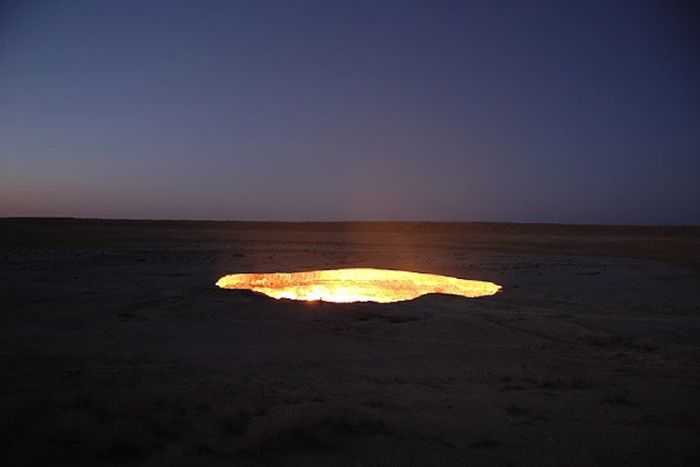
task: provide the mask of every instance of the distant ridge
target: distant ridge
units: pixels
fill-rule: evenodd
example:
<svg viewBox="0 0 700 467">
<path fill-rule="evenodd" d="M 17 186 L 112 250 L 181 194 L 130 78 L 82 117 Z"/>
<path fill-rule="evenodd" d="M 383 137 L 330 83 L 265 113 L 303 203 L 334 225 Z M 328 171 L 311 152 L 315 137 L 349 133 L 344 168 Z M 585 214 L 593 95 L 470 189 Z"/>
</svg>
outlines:
<svg viewBox="0 0 700 467">
<path fill-rule="evenodd" d="M 85 227 L 115 226 L 120 223 L 125 227 L 144 226 L 183 229 L 200 228 L 204 226 L 214 230 L 228 229 L 239 230 L 279 230 L 282 226 L 284 230 L 299 231 L 348 231 L 360 230 L 370 232 L 435 232 L 440 230 L 451 233 L 463 232 L 468 233 L 507 235 L 531 235 L 535 234 L 554 235 L 650 235 L 671 236 L 671 237 L 700 235 L 700 225 L 570 224 L 566 223 L 532 222 L 460 221 L 326 221 L 220 220 L 158 219 L 124 219 L 61 217 L 0 217 L 0 223 L 5 224 L 43 226 L 76 225 L 80 224 Z"/>
</svg>

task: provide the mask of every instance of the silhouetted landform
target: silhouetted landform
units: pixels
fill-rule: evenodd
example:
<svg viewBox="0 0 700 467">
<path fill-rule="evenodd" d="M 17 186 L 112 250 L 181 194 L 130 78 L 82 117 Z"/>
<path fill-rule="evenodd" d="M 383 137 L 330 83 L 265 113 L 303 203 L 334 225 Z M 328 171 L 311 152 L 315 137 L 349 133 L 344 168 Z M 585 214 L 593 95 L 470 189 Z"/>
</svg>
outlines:
<svg viewBox="0 0 700 467">
<path fill-rule="evenodd" d="M 514 235 L 531 235 L 535 234 L 556 235 L 595 235 L 652 236 L 670 237 L 699 236 L 700 226 L 652 225 L 607 225 L 585 224 L 535 223 L 479 222 L 412 222 L 392 221 L 388 222 L 366 221 L 342 222 L 319 222 L 315 221 L 299 222 L 273 221 L 227 221 L 217 220 L 207 221 L 185 220 L 147 220 L 89 219 L 64 217 L 40 218 L 6 217 L 0 218 L 0 222 L 9 223 L 15 227 L 30 227 L 39 225 L 46 229 L 55 228 L 63 229 L 78 226 L 85 228 L 112 228 L 118 225 L 121 229 L 131 227 L 137 229 L 152 228 L 186 230 L 211 230 L 215 231 L 240 230 L 272 230 L 288 232 L 303 231 L 346 232 L 358 231 L 375 232 L 408 232 L 467 233 Z"/>
<path fill-rule="evenodd" d="M 696 465 L 700 460 L 700 228 L 469 223 L 288 223 L 82 220 L 76 219 L 0 219 L 0 465 L 9 465 L 561 465 Z M 222 275 L 239 272 L 300 271 L 358 267 L 398 269 L 490 281 L 504 286 L 497 295 L 473 299 L 437 294 L 402 303 L 326 303 L 277 300 L 259 294 L 218 289 L 214 284 Z"/>
</svg>

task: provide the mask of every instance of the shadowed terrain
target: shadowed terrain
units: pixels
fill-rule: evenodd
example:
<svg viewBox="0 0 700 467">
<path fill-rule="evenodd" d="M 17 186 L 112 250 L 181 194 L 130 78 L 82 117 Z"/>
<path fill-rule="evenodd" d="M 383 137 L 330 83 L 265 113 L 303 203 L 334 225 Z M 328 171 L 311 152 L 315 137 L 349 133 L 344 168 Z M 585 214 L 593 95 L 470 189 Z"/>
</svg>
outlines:
<svg viewBox="0 0 700 467">
<path fill-rule="evenodd" d="M 0 219 L 0 462 L 4 465 L 202 465 L 262 464 L 273 465 L 689 465 L 700 463 L 700 227 L 630 227 L 465 223 L 285 223 Z M 255 293 L 220 289 L 213 285 L 222 275 L 243 272 L 282 272 L 351 267 L 401 269 L 496 282 L 504 287 L 497 295 L 475 299 L 433 294 L 409 302 L 340 304 L 275 300 Z"/>
</svg>

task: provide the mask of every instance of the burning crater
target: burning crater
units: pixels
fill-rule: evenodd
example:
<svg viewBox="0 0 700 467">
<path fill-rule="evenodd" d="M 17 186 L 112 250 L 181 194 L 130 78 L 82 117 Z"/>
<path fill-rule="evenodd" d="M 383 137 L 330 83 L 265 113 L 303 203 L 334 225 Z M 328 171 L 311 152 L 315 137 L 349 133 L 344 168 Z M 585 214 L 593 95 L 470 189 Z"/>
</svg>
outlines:
<svg viewBox="0 0 700 467">
<path fill-rule="evenodd" d="M 274 298 L 313 301 L 318 300 L 341 303 L 358 302 L 375 302 L 386 303 L 410 300 L 426 294 L 435 293 L 458 295 L 471 298 L 494 295 L 502 288 L 493 282 L 460 279 L 441 275 L 404 271 L 364 268 L 339 269 L 286 273 L 248 273 L 227 275 L 220 278 L 215 285 L 227 289 L 245 289 L 259 292 Z"/>
</svg>

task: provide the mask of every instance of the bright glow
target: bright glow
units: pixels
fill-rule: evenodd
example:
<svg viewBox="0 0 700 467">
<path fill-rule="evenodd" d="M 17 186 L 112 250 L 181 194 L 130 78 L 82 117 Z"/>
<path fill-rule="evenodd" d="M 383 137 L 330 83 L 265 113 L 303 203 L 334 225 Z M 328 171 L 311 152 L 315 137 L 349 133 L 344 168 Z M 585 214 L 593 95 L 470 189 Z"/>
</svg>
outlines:
<svg viewBox="0 0 700 467">
<path fill-rule="evenodd" d="M 244 289 L 256 291 L 277 299 L 284 298 L 298 300 L 338 302 L 364 302 L 369 301 L 385 303 L 410 300 L 426 294 L 437 293 L 476 297 L 493 295 L 500 290 L 501 286 L 491 282 L 460 279 L 441 275 L 392 270 L 364 268 L 355 268 L 286 273 L 267 273 L 235 274 L 223 276 L 215 283 L 219 287 L 229 289 Z"/>
</svg>

